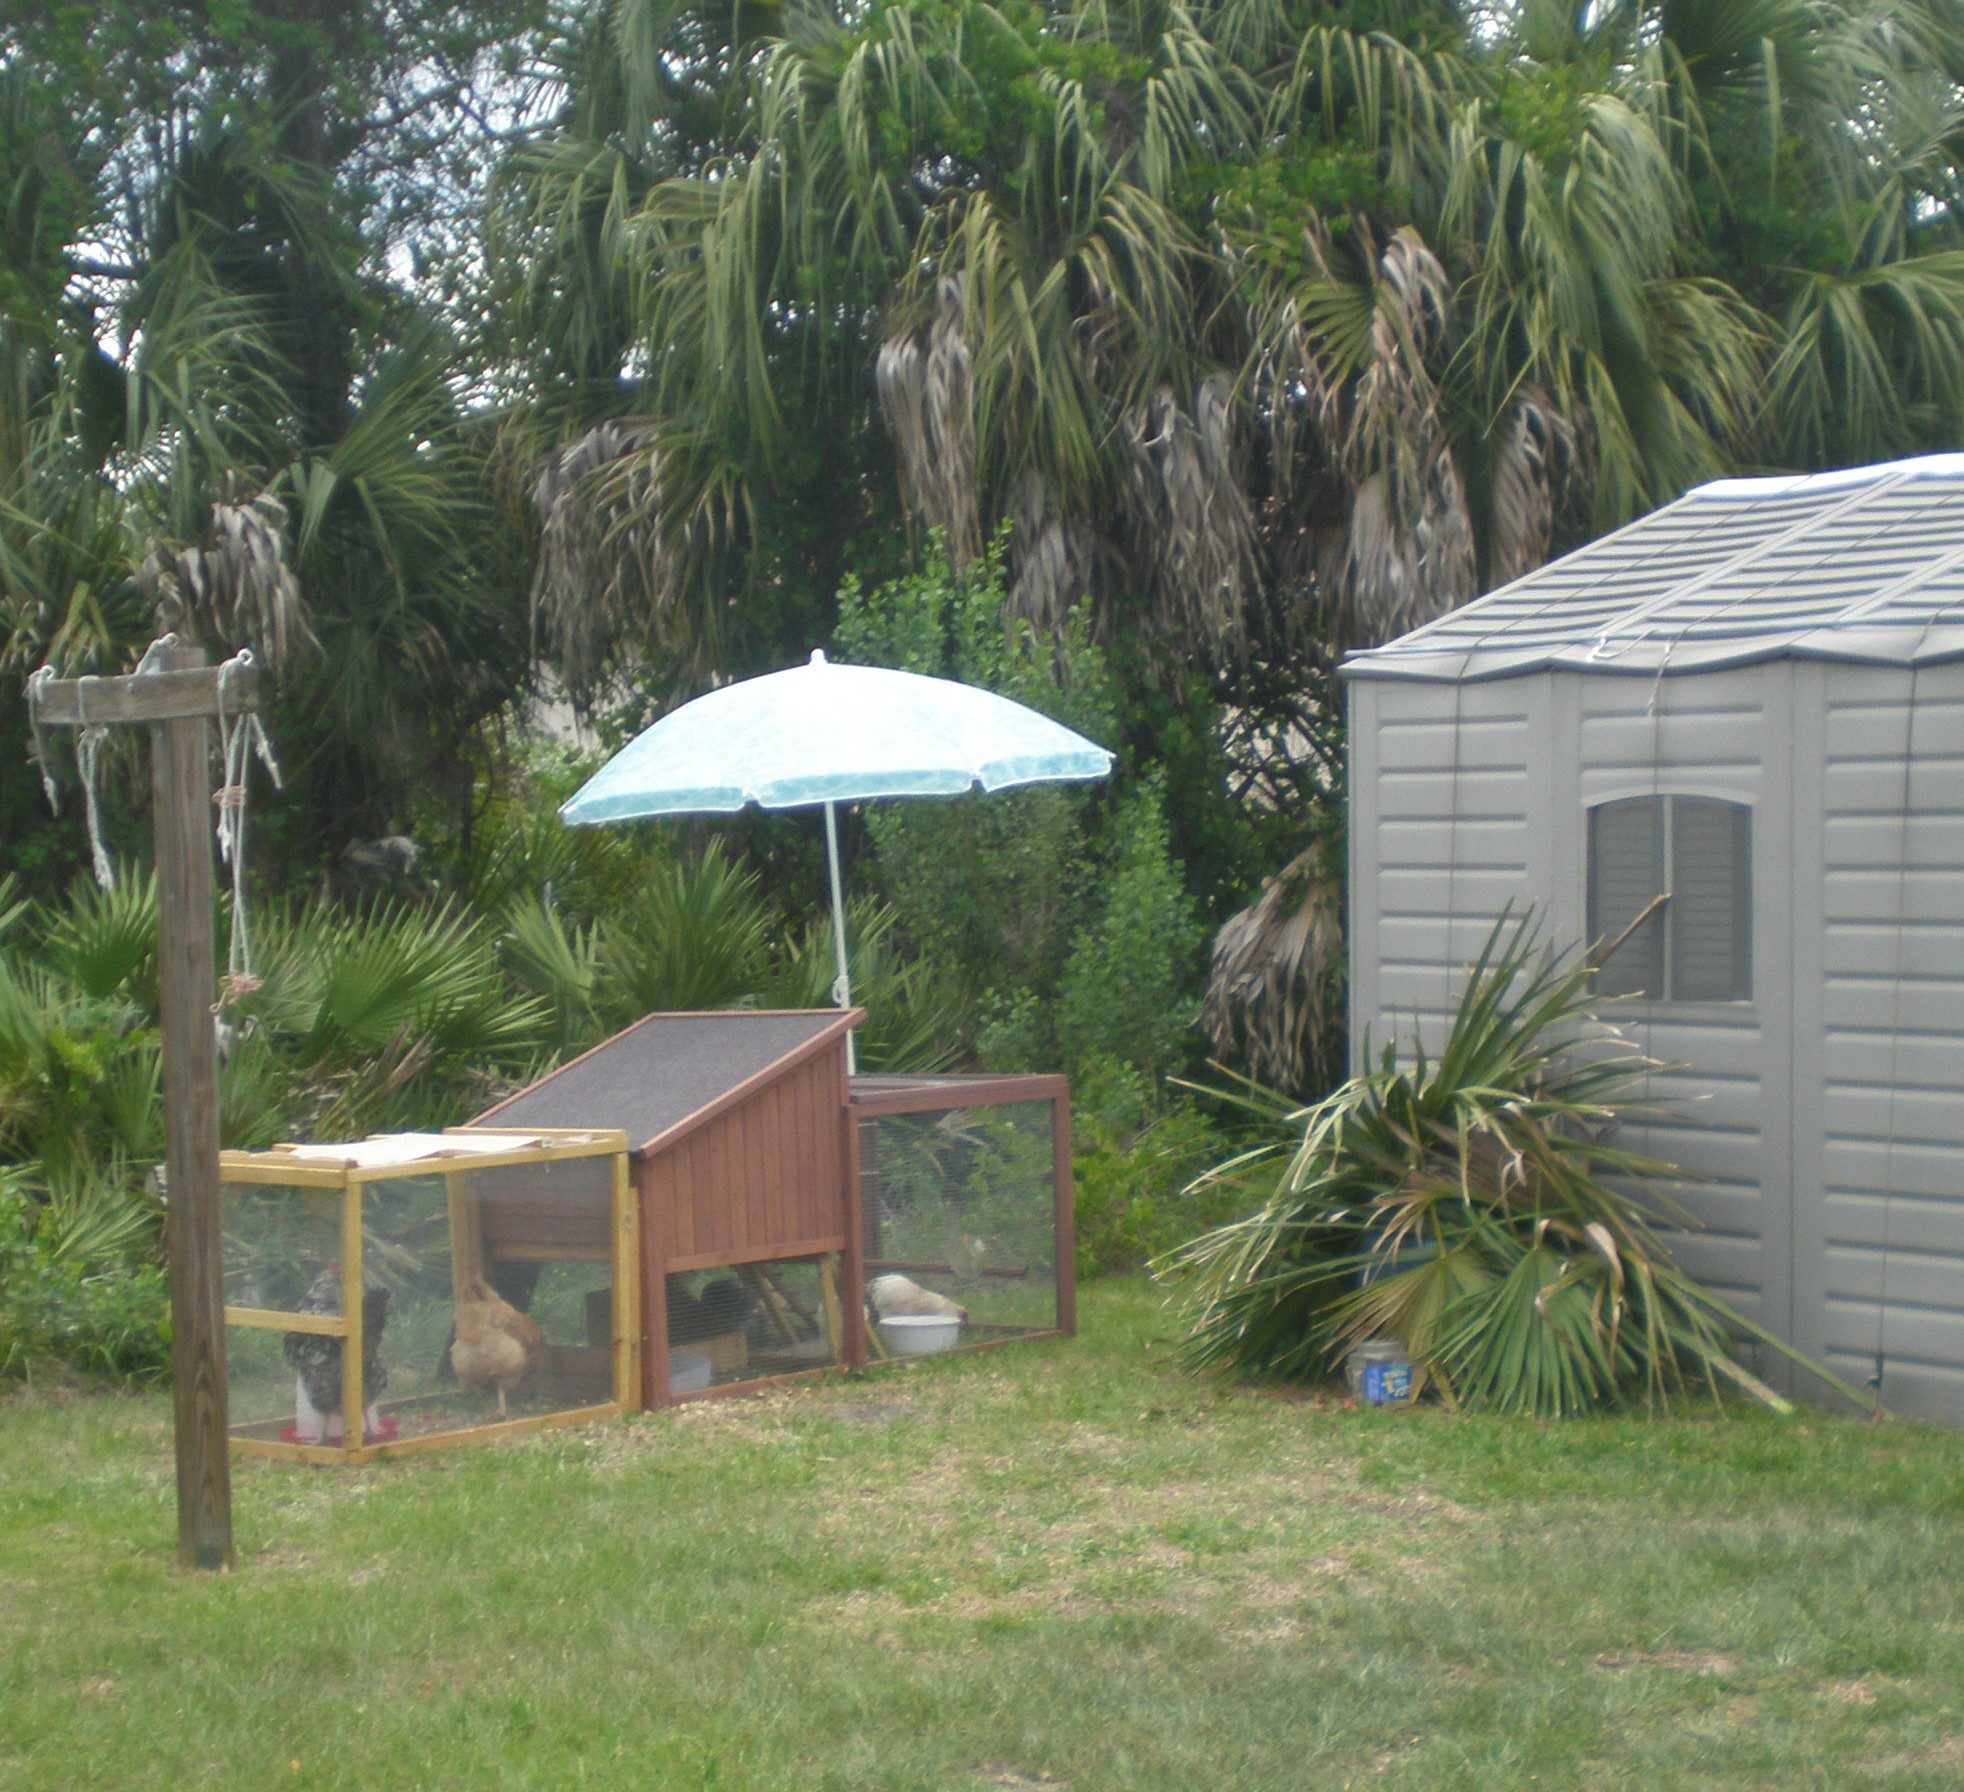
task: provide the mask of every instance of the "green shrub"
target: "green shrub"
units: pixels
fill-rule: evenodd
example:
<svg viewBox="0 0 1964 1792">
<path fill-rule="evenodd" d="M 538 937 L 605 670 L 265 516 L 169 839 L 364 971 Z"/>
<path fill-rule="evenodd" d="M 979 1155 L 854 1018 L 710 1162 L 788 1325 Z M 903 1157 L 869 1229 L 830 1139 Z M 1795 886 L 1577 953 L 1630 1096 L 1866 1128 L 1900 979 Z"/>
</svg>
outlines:
<svg viewBox="0 0 1964 1792">
<path fill-rule="evenodd" d="M 1410 1351 L 1421 1379 L 1466 1408 L 1559 1418 L 1627 1398 L 1731 1385 L 1778 1409 L 1787 1406 L 1741 1360 L 1746 1345 L 1805 1360 L 1687 1276 L 1675 1264 L 1657 1228 L 1692 1223 L 1665 1191 L 1681 1174 L 1670 1164 L 1610 1144 L 1618 1121 L 1647 1113 L 1642 1091 L 1659 1066 L 1596 1016 L 1591 961 L 1538 948 L 1530 921 L 1502 918 L 1470 973 L 1447 1038 L 1436 1061 L 1414 1044 L 1403 1062 L 1389 1044 L 1379 1065 L 1306 1110 L 1268 1102 L 1274 1141 L 1229 1159 L 1199 1184 L 1270 1191 L 1260 1209 L 1176 1252 L 1164 1268 L 1188 1279 L 1191 1361 L 1295 1378 L 1330 1374 L 1363 1338 L 1393 1335 Z M 1845 1395 L 1855 1391 L 1808 1363 Z"/>
<path fill-rule="evenodd" d="M 0 1174 L 0 1379 L 28 1377 L 45 1367 L 63 1366 L 112 1380 L 152 1379 L 167 1369 L 169 1352 L 168 1301 L 163 1273 L 153 1257 L 133 1258 L 114 1246 L 120 1235 L 113 1217 L 98 1231 L 99 1250 L 90 1251 L 76 1234 L 76 1214 L 63 1219 L 27 1192 L 18 1179 Z"/>
<path fill-rule="evenodd" d="M 1052 1000 L 1075 933 L 1095 903 L 1091 860 L 1104 793 L 1100 786 L 1055 785 L 928 801 L 867 804 L 862 813 L 879 883 L 913 949 L 956 978 L 978 1017 L 1025 991 Z M 1113 689 L 1107 664 L 1078 619 L 1054 639 L 1009 616 L 1000 547 L 958 579 L 935 544 L 922 571 L 867 590 L 850 580 L 840 594 L 839 651 L 847 659 L 951 678 L 1000 693 L 1107 745 L 1117 735 Z M 1026 1047 L 1033 1062 L 1056 1061 L 1048 1027 Z"/>
<path fill-rule="evenodd" d="M 1224 1185 L 1201 1185 L 1198 1179 L 1206 1166 L 1220 1159 L 1226 1143 L 1221 1127 L 1190 1100 L 1175 1100 L 1159 1111 L 1129 1121 L 1087 1109 L 1083 1084 L 1074 1121 L 1073 1165 L 1076 1196 L 1076 1263 L 1081 1279 L 1136 1272 L 1158 1257 L 1239 1214 L 1240 1193 Z M 1092 1067 L 1091 1082 L 1100 1080 L 1099 1067 Z"/>
<path fill-rule="evenodd" d="M 1098 913 L 1074 938 L 1060 984 L 1057 1015 L 1057 1039 L 1066 1066 L 1074 1071 L 1097 1056 L 1133 1065 L 1155 1080 L 1183 1066 L 1198 1041 L 1192 1026 L 1198 1006 L 1194 993 L 1203 932 L 1172 858 L 1156 779 L 1148 779 L 1129 792 L 1114 813 L 1115 845 L 1101 886 Z"/>
<path fill-rule="evenodd" d="M 911 947 L 957 983 L 973 1025 L 962 1043 L 985 1068 L 1005 1071 L 1080 1066 L 1097 1057 L 1134 1065 L 1151 1081 L 1184 1064 L 1194 1046 L 1190 1024 L 1198 1005 L 1200 921 L 1171 842 L 1161 775 L 1141 781 L 1036 788 L 946 801 L 868 805 L 863 816 L 879 882 Z M 849 580 L 840 597 L 839 649 L 851 659 L 953 678 L 1007 695 L 1103 743 L 1118 744 L 1121 691 L 1108 657 L 1078 616 L 1048 635 L 1015 618 L 1004 587 L 1001 543 L 958 578 L 936 544 L 921 571 L 868 590 Z"/>
</svg>

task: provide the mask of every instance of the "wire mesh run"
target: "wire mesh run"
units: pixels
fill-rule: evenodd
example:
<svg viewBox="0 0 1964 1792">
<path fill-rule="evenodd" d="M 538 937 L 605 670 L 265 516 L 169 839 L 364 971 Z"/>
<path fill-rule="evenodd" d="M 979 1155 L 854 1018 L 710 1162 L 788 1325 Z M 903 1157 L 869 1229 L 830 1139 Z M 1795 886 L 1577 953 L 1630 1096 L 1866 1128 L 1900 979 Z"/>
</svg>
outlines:
<svg viewBox="0 0 1964 1792">
<path fill-rule="evenodd" d="M 1021 1090 L 988 1079 L 924 1080 L 856 1094 L 869 1353 L 872 1357 L 918 1355 L 1070 1328 L 1067 1200 L 1068 1146 L 1060 1125 L 1061 1088 L 1053 1095 L 1043 1079 L 1027 1079 L 1033 1099 L 1003 1099 Z"/>
<path fill-rule="evenodd" d="M 479 1135 L 471 1151 L 442 1134 L 420 1151 L 401 1138 L 360 1142 L 336 1163 L 323 1148 L 226 1155 L 222 1250 L 227 1306 L 227 1380 L 233 1438 L 253 1453 L 357 1461 L 379 1450 L 465 1439 L 490 1427 L 535 1424 L 632 1406 L 638 1395 L 631 1205 L 619 1135 L 582 1134 L 555 1138 Z"/>
<path fill-rule="evenodd" d="M 665 1278 L 668 1394 L 673 1396 L 837 1365 L 845 1360 L 846 1307 L 840 1253 L 746 1263 L 702 1271 L 672 1273 Z"/>
</svg>

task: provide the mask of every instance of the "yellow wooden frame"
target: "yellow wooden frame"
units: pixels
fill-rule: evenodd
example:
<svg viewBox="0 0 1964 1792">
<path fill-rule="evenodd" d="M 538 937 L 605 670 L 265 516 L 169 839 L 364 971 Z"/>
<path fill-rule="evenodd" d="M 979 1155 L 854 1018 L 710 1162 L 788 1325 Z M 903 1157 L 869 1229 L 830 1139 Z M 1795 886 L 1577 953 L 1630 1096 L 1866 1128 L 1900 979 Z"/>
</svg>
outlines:
<svg viewBox="0 0 1964 1792">
<path fill-rule="evenodd" d="M 303 1444 L 233 1433 L 229 1445 L 238 1456 L 318 1464 L 355 1463 L 613 1417 L 639 1409 L 641 1396 L 641 1306 L 638 1208 L 629 1168 L 627 1136 L 620 1129 L 446 1128 L 447 1132 L 477 1137 L 506 1133 L 529 1142 L 506 1151 L 459 1153 L 396 1164 L 367 1166 L 296 1160 L 288 1147 L 220 1154 L 222 1184 L 286 1186 L 341 1194 L 342 1313 L 310 1316 L 249 1307 L 226 1307 L 225 1323 L 245 1329 L 296 1331 L 344 1338 L 342 1444 Z M 613 1158 L 609 1263 L 613 1278 L 612 1401 L 373 1444 L 365 1442 L 362 1325 L 364 1298 L 362 1204 L 365 1187 L 375 1182 L 441 1176 L 446 1184 L 454 1303 L 472 1274 L 481 1273 L 482 1241 L 476 1206 L 466 1192 L 467 1175 L 475 1170 L 595 1157 Z"/>
</svg>

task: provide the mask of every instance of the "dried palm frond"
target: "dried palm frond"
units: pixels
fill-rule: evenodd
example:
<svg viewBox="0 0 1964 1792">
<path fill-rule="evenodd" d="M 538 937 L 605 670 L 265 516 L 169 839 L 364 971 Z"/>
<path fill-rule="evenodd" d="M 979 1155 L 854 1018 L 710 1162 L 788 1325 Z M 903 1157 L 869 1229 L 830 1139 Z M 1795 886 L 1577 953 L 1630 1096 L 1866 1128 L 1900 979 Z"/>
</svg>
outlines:
<svg viewBox="0 0 1964 1792">
<path fill-rule="evenodd" d="M 1338 652 L 1392 638 L 1470 599 L 1478 592 L 1474 540 L 1464 488 L 1450 450 L 1439 441 L 1415 497 L 1404 496 L 1390 472 L 1374 474 L 1358 485 L 1343 524 L 1322 534 L 1318 559 L 1323 636 Z"/>
<path fill-rule="evenodd" d="M 1464 486 L 1445 434 L 1432 360 L 1444 353 L 1449 335 L 1451 288 L 1443 266 L 1414 228 L 1402 227 L 1380 241 L 1367 220 L 1358 218 L 1342 245 L 1314 215 L 1301 234 L 1305 274 L 1257 303 L 1251 385 L 1268 423 L 1272 482 L 1279 506 L 1298 511 L 1300 525 L 1313 542 L 1324 638 L 1338 650 L 1387 638 L 1468 599 L 1477 589 L 1474 538 Z M 1333 476 L 1347 488 L 1348 500 L 1334 526 L 1324 513 Z"/>
<path fill-rule="evenodd" d="M 211 505 L 210 542 L 169 548 L 153 544 L 139 570 L 139 581 L 167 621 L 179 621 L 222 642 L 250 646 L 260 661 L 275 672 L 286 663 L 296 644 L 313 641 L 303 613 L 298 582 L 288 562 L 286 543 L 287 507 L 272 491 L 265 491 L 241 502 L 221 499 Z"/>
<path fill-rule="evenodd" d="M 1492 466 L 1487 584 L 1496 587 L 1537 568 L 1546 560 L 1553 541 L 1555 522 L 1576 458 L 1575 434 L 1547 394 L 1536 389 L 1522 394 L 1509 420 Z"/>
<path fill-rule="evenodd" d="M 981 554 L 982 540 L 978 501 L 972 354 L 964 333 L 964 281 L 957 274 L 936 281 L 927 318 L 886 338 L 876 357 L 875 383 L 883 416 L 895 445 L 904 502 L 913 513 L 944 535 L 951 564 L 963 568 Z"/>
<path fill-rule="evenodd" d="M 540 518 L 540 547 L 531 590 L 535 619 L 542 624 L 569 692 L 582 701 L 605 675 L 621 641 L 637 636 L 661 639 L 688 584 L 701 572 L 703 551 L 732 525 L 735 499 L 712 477 L 685 491 L 673 489 L 670 456 L 653 424 L 611 418 L 538 459 L 531 493 Z M 709 638 L 700 628 L 690 642 L 668 637 L 665 643 L 685 655 L 707 649 Z"/>
<path fill-rule="evenodd" d="M 1228 918 L 1215 936 L 1200 1019 L 1216 1056 L 1243 1069 L 1251 1078 L 1282 1091 L 1304 1091 L 1337 1072 L 1343 1037 L 1341 1002 L 1343 943 L 1340 888 L 1320 844 L 1299 855 L 1264 884 L 1256 903 Z"/>
<path fill-rule="evenodd" d="M 540 540 L 531 593 L 535 621 L 542 621 L 552 641 L 555 657 L 570 685 L 582 686 L 595 674 L 611 632 L 598 592 L 619 585 L 625 572 L 603 553 L 607 531 L 594 499 L 593 474 L 623 457 L 642 432 L 632 423 L 608 419 L 571 442 L 539 458 L 531 493 L 539 516 Z"/>
<path fill-rule="evenodd" d="M 1047 632 L 1057 632 L 1093 589 L 1106 550 L 1090 526 L 1062 514 L 1050 483 L 1033 473 L 1020 482 L 1010 512 L 1010 559 L 1013 571 L 1008 603 L 1015 614 Z"/>
<path fill-rule="evenodd" d="M 1128 450 L 1127 481 L 1131 528 L 1162 619 L 1173 624 L 1183 638 L 1232 651 L 1244 636 L 1247 606 L 1256 577 L 1253 527 L 1240 470 L 1232 396 L 1227 381 L 1215 375 L 1199 382 L 1191 412 L 1181 407 L 1170 387 L 1161 385 L 1146 404 L 1126 411 L 1120 424 Z"/>
</svg>

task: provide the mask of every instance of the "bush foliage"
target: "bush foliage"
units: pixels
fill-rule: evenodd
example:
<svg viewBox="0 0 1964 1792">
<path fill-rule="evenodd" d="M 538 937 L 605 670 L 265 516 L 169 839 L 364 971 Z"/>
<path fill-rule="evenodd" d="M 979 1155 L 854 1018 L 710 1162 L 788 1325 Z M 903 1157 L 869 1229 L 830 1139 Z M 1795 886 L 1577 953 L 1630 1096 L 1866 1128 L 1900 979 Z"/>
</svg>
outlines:
<svg viewBox="0 0 1964 1792">
<path fill-rule="evenodd" d="M 1456 1405 L 1553 1419 L 1636 1396 L 1651 1400 L 1692 1387 L 1740 1389 L 1774 1408 L 1787 1404 L 1747 1364 L 1754 1347 L 1804 1360 L 1687 1276 L 1675 1263 L 1661 1230 L 1693 1223 L 1668 1194 L 1680 1174 L 1672 1165 L 1614 1142 L 1618 1127 L 1651 1113 L 1644 1090 L 1659 1065 L 1598 1017 L 1591 960 L 1538 947 L 1531 919 L 1501 918 L 1472 969 L 1439 1057 L 1387 1043 L 1380 1064 L 1305 1110 L 1253 1095 L 1280 1136 L 1220 1164 L 1200 1185 L 1247 1188 L 1273 1178 L 1263 1206 L 1172 1254 L 1165 1268 L 1189 1281 L 1191 1361 L 1290 1378 L 1330 1374 L 1364 1338 L 1394 1336 L 1411 1352 L 1419 1377 Z"/>
</svg>

